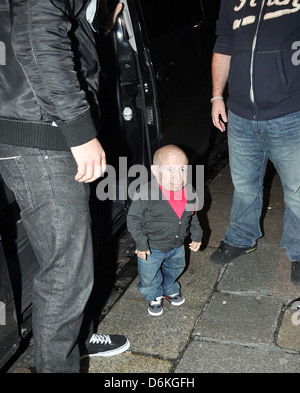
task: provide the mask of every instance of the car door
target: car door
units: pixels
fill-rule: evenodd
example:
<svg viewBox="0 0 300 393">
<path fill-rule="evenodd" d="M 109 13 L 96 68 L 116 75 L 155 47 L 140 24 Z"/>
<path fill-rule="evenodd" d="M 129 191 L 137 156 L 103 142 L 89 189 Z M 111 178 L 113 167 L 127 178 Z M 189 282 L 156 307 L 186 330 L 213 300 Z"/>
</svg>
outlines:
<svg viewBox="0 0 300 393">
<path fill-rule="evenodd" d="M 211 93 L 211 78 L 210 73 L 211 55 L 215 37 L 214 26 L 219 0 L 213 0 L 155 0 L 134 0 L 140 19 L 144 42 L 153 66 L 158 97 L 158 102 L 161 121 L 161 127 L 164 143 L 174 143 L 180 145 L 188 154 L 192 158 L 204 154 L 208 146 L 211 125 L 210 110 L 210 103 L 207 99 Z"/>
<path fill-rule="evenodd" d="M 2 322 L 0 319 L 0 369 L 17 349 L 21 339 L 25 337 L 31 330 L 31 308 L 32 298 L 33 278 L 39 267 L 38 262 L 24 228 L 20 214 L 20 210 L 16 202 L 13 192 L 7 188 L 0 175 L 0 314 L 2 308 Z"/>
<path fill-rule="evenodd" d="M 109 237 L 117 231 L 124 222 L 130 200 L 127 196 L 129 183 L 136 178 L 128 176 L 129 169 L 134 165 L 141 165 L 149 170 L 154 152 L 161 146 L 162 140 L 155 76 L 148 49 L 145 45 L 135 1 L 123 0 L 123 11 L 118 16 L 113 30 L 109 37 L 103 38 L 98 43 L 101 68 L 100 95 L 101 117 L 102 123 L 101 127 L 100 140 L 106 152 L 108 165 L 114 169 L 115 174 L 114 185 L 109 179 L 105 180 L 108 173 L 94 185 L 95 189 L 92 193 L 92 219 L 94 232 L 97 239 L 103 239 Z M 106 180 L 115 191 L 115 198 L 105 199 L 105 192 L 99 192 Z M 112 10 L 117 2 L 115 1 L 110 3 Z M 109 227 L 103 223 L 110 223 Z"/>
<path fill-rule="evenodd" d="M 128 157 L 128 165 L 141 164 L 147 166 L 152 162 L 153 153 L 161 145 L 161 138 L 157 99 L 156 82 L 152 65 L 148 50 L 144 43 L 141 29 L 141 25 L 134 1 L 123 0 L 123 9 L 118 17 L 110 40 L 104 42 L 99 50 L 103 73 L 112 99 L 109 110 L 114 112 L 108 124 L 119 147 L 119 155 L 111 157 L 114 163 L 116 158 L 122 155 Z M 111 124 L 115 122 L 115 129 L 111 129 Z"/>
<path fill-rule="evenodd" d="M 0 238 L 0 369 L 15 352 L 19 345 L 19 329 L 16 317 L 16 312 L 12 288 L 11 285 L 5 256 L 2 243 Z"/>
</svg>

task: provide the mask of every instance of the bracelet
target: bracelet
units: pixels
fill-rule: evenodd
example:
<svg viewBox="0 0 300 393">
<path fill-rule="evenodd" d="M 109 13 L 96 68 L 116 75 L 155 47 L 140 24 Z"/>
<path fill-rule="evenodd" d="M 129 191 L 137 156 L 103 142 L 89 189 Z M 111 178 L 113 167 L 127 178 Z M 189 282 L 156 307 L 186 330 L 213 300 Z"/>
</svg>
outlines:
<svg viewBox="0 0 300 393">
<path fill-rule="evenodd" d="M 221 96 L 216 96 L 218 97 L 214 97 L 210 100 L 211 102 L 211 103 L 215 100 L 219 99 L 223 100 L 225 99 Z"/>
</svg>

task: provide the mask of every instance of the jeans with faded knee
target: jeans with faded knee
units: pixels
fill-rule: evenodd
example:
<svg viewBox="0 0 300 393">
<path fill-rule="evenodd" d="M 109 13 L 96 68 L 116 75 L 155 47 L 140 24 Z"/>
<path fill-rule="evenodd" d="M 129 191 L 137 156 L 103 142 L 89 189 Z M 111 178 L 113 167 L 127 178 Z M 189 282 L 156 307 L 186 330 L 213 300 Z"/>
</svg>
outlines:
<svg viewBox="0 0 300 393">
<path fill-rule="evenodd" d="M 229 111 L 228 122 L 228 140 L 231 176 L 234 186 L 234 194 L 231 212 L 230 223 L 223 241 L 233 246 L 242 247 L 252 247 L 262 235 L 260 224 L 260 219 L 263 203 L 263 182 L 268 158 L 273 163 L 280 177 L 284 192 L 285 210 L 281 246 L 286 249 L 286 256 L 291 261 L 300 261 L 300 112 L 293 113 L 282 117 L 264 121 L 256 121 L 244 119 Z"/>
<path fill-rule="evenodd" d="M 33 320 L 33 333 L 35 357 L 37 372 L 42 373 L 64 373 L 79 372 L 79 352 L 77 341 L 82 322 L 83 312 L 91 292 L 93 283 L 93 263 L 92 242 L 89 209 L 89 184 L 79 183 L 74 180 L 77 170 L 77 166 L 71 152 L 44 150 L 0 144 L 0 172 L 6 184 L 14 193 L 21 212 L 21 217 L 28 236 L 39 263 L 39 269 L 34 278 L 32 300 Z"/>
</svg>

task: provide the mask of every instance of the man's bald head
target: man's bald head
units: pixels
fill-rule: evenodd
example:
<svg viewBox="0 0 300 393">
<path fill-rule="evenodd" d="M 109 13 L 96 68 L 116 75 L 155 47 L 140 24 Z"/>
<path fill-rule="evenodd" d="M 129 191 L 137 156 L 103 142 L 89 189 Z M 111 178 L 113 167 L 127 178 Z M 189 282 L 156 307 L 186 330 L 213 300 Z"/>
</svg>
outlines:
<svg viewBox="0 0 300 393">
<path fill-rule="evenodd" d="M 158 182 L 164 189 L 172 191 L 179 191 L 185 186 L 187 178 L 187 171 L 188 159 L 186 155 L 182 149 L 175 145 L 166 145 L 155 152 L 153 159 L 153 165 L 151 166 L 151 170 Z"/>
<path fill-rule="evenodd" d="M 172 163 L 179 165 L 185 164 L 186 166 L 188 163 L 188 159 L 186 155 L 182 149 L 175 145 L 167 145 L 162 147 L 156 151 L 153 157 L 153 165 L 168 165 L 169 162 L 172 161 Z"/>
</svg>

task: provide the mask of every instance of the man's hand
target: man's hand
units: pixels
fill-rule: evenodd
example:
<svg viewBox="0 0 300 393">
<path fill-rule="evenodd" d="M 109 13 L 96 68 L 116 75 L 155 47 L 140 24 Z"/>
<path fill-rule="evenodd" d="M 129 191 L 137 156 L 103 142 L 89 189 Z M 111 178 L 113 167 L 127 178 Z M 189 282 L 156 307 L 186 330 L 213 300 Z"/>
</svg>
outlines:
<svg viewBox="0 0 300 393">
<path fill-rule="evenodd" d="M 76 177 L 75 175 L 75 180 L 79 182 L 84 182 L 86 183 L 94 181 L 102 175 L 106 168 L 106 158 L 105 153 L 102 147 L 97 138 L 95 138 L 90 141 L 84 144 L 75 147 L 71 147 L 71 151 L 76 162 L 78 167 Z"/>
<path fill-rule="evenodd" d="M 224 101 L 221 99 L 217 99 L 213 101 L 212 106 L 212 120 L 214 125 L 223 133 L 226 129 L 227 117 L 225 105 Z"/>
<path fill-rule="evenodd" d="M 189 244 L 189 248 L 190 250 L 195 252 L 198 251 L 201 245 L 201 242 L 197 242 L 193 241 Z"/>
<path fill-rule="evenodd" d="M 135 250 L 135 252 L 140 259 L 145 260 L 147 259 L 147 255 L 150 255 L 151 254 L 150 250 L 145 251 L 141 251 Z"/>
<path fill-rule="evenodd" d="M 105 35 L 107 35 L 111 32 L 114 27 L 118 14 L 122 11 L 123 7 L 123 3 L 119 2 L 112 13 L 109 13 L 107 6 L 107 2 L 102 0 L 100 3 L 100 20 L 102 21 L 103 27 L 105 31 Z"/>
</svg>

